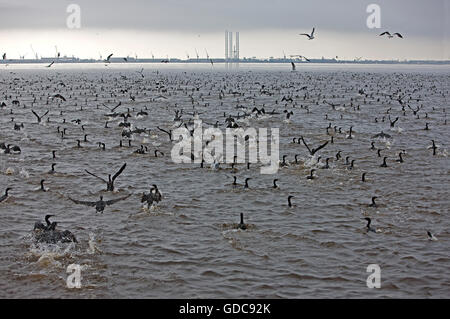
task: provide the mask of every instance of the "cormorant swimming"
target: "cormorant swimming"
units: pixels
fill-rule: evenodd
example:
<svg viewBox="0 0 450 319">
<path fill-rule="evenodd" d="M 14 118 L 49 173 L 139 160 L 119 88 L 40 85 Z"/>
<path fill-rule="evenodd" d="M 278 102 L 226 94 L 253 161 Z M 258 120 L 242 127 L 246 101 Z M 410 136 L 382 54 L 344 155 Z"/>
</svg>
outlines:
<svg viewBox="0 0 450 319">
<path fill-rule="evenodd" d="M 368 233 L 369 231 L 371 232 L 375 232 L 376 234 L 376 230 L 372 227 L 371 226 L 371 219 L 367 217 L 363 219 L 367 220 L 367 224 L 366 226 Z"/>
<path fill-rule="evenodd" d="M 311 180 L 315 178 L 315 176 L 313 175 L 316 170 L 315 169 L 311 169 L 310 173 L 311 174 L 307 176 L 307 179 Z"/>
<path fill-rule="evenodd" d="M 275 183 L 279 180 L 278 179 L 274 179 L 273 182 L 273 188 L 278 188 L 278 185 Z"/>
<path fill-rule="evenodd" d="M 6 188 L 5 193 L 5 194 L 0 197 L 0 203 L 6 200 L 8 197 L 9 196 L 8 193 L 11 189 L 12 188 Z"/>
<path fill-rule="evenodd" d="M 291 204 L 291 199 L 295 197 L 291 195 L 289 196 L 288 197 L 288 205 L 290 208 L 293 207 L 292 202 Z"/>
<path fill-rule="evenodd" d="M 244 222 L 244 218 L 243 213 L 240 213 L 240 223 L 238 224 L 238 228 L 242 230 L 246 230 L 247 229 L 247 225 Z"/>
<path fill-rule="evenodd" d="M 370 207 L 377 207 L 377 205 L 375 201 L 378 197 L 374 196 L 373 198 L 372 196 L 371 203 L 369 206 Z"/>
</svg>

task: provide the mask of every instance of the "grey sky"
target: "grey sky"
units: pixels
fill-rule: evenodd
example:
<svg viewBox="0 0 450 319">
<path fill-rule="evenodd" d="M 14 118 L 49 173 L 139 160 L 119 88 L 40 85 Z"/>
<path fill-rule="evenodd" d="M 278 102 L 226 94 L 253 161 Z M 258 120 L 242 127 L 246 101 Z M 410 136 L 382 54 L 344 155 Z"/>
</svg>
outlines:
<svg viewBox="0 0 450 319">
<path fill-rule="evenodd" d="M 263 33 L 268 31 L 291 37 L 292 41 L 299 41 L 298 32 L 309 32 L 314 25 L 317 29 L 317 36 L 326 33 L 343 33 L 350 42 L 355 34 L 372 36 L 380 31 L 389 30 L 405 34 L 408 39 L 418 41 L 422 38 L 432 39 L 436 47 L 440 45 L 443 53 L 445 32 L 448 27 L 449 0 L 318 0 L 279 0 L 275 1 L 253 0 L 160 0 L 129 0 L 125 1 L 107 0 L 68 0 L 0 0 L 0 34 L 3 40 L 8 31 L 30 31 L 30 39 L 20 39 L 29 44 L 33 40 L 31 35 L 43 30 L 47 32 L 60 29 L 66 29 L 67 7 L 70 3 L 80 4 L 82 31 L 95 33 L 106 32 L 110 34 L 114 32 L 131 31 L 158 33 L 175 33 L 179 35 L 197 33 L 203 36 L 222 33 L 226 29 L 236 30 L 244 34 L 261 34 L 261 41 L 271 42 L 270 38 L 264 39 Z M 367 15 L 366 8 L 369 3 L 375 3 L 381 6 L 382 30 L 368 29 L 366 25 Z M 59 39 L 52 39 L 53 43 Z"/>
</svg>

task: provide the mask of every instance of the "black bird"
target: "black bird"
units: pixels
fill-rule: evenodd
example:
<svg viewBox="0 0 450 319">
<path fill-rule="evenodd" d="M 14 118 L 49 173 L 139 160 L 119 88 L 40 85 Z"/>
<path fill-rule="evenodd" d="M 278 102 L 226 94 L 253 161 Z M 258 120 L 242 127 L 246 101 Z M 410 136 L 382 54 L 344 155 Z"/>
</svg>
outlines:
<svg viewBox="0 0 450 319">
<path fill-rule="evenodd" d="M 78 243 L 76 238 L 70 231 L 66 230 L 62 231 L 56 230 L 57 222 L 50 223 L 49 218 L 54 215 L 46 215 L 45 220 L 47 224 L 46 226 L 40 222 L 36 222 L 34 228 L 35 235 L 35 239 L 37 242 L 51 244 L 55 244 L 59 242 L 66 243 L 73 242 Z"/>
<path fill-rule="evenodd" d="M 404 162 L 404 161 L 402 157 L 402 152 L 400 152 L 399 155 L 399 159 L 395 161 L 397 162 L 402 163 Z"/>
<path fill-rule="evenodd" d="M 45 192 L 46 192 L 48 191 L 49 190 L 45 188 L 44 185 L 45 180 L 43 178 L 40 182 L 40 189 L 38 190 Z"/>
<path fill-rule="evenodd" d="M 100 196 L 100 200 L 98 201 L 90 202 L 92 201 L 82 201 L 74 199 L 72 199 L 69 195 L 69 199 L 75 203 L 76 204 L 84 205 L 86 206 L 95 207 L 96 211 L 100 213 L 104 213 L 103 212 L 106 207 L 107 206 L 112 205 L 118 202 L 126 199 L 132 195 L 130 193 L 129 195 L 119 198 L 107 201 L 103 201 L 103 196 Z"/>
<path fill-rule="evenodd" d="M 364 182 L 366 181 L 365 176 L 366 176 L 366 172 L 365 172 L 362 174 L 361 181 Z"/>
<path fill-rule="evenodd" d="M 278 185 L 275 183 L 279 180 L 278 179 L 274 179 L 273 182 L 273 188 L 278 188 Z"/>
<path fill-rule="evenodd" d="M 282 163 L 280 163 L 280 167 L 285 167 L 289 165 L 286 163 L 286 159 L 287 155 L 283 155 L 282 159 Z"/>
<path fill-rule="evenodd" d="M 377 205 L 375 201 L 378 197 L 374 196 L 373 198 L 372 196 L 371 203 L 369 206 L 370 207 L 377 207 Z"/>
<path fill-rule="evenodd" d="M 316 170 L 315 169 L 311 169 L 310 173 L 311 174 L 307 176 L 307 179 L 311 180 L 315 178 L 315 176 L 313 175 Z"/>
<path fill-rule="evenodd" d="M 291 195 L 289 196 L 288 197 L 288 205 L 289 207 L 293 207 L 292 202 L 291 204 L 291 199 L 295 197 Z"/>
<path fill-rule="evenodd" d="M 389 39 L 390 38 L 394 38 L 392 37 L 396 36 L 400 38 L 404 38 L 403 37 L 400 33 L 395 33 L 391 35 L 390 32 L 386 31 L 382 33 L 379 36 L 387 35 Z"/>
<path fill-rule="evenodd" d="M 61 101 L 66 101 L 65 97 L 60 94 L 56 94 L 52 96 L 54 97 L 52 98 L 57 98 L 63 100 Z"/>
<path fill-rule="evenodd" d="M 348 134 L 347 139 L 352 139 L 353 138 L 352 135 L 352 127 L 350 127 L 349 132 L 349 136 Z"/>
<path fill-rule="evenodd" d="M 53 168 L 58 164 L 54 163 L 51 165 L 51 170 L 47 173 L 50 174 L 54 174 L 55 173 L 55 169 Z"/>
<path fill-rule="evenodd" d="M 238 228 L 242 230 L 246 230 L 247 229 L 247 225 L 244 222 L 244 218 L 243 213 L 240 213 L 240 223 L 238 224 Z"/>
<path fill-rule="evenodd" d="M 329 163 L 330 158 L 326 158 L 326 164 L 325 165 L 320 168 L 322 169 L 329 169 L 330 168 Z"/>
<path fill-rule="evenodd" d="M 49 218 L 55 216 L 53 215 L 46 215 L 45 218 L 46 225 L 40 222 L 35 222 L 34 229 L 35 230 L 39 229 L 42 230 L 48 230 L 50 228 L 51 224 L 49 220 Z"/>
<path fill-rule="evenodd" d="M 114 183 L 116 179 L 123 171 L 126 167 L 127 164 L 125 162 L 122 167 L 115 173 L 111 179 L 111 174 L 108 175 L 108 181 L 100 177 L 99 177 L 92 173 L 87 170 L 85 170 L 87 173 L 99 179 L 105 183 L 106 183 L 107 187 L 106 191 L 114 191 Z"/>
<path fill-rule="evenodd" d="M 167 131 L 163 129 L 161 129 L 161 128 L 157 126 L 158 129 L 163 132 L 169 135 L 170 142 L 171 140 L 172 142 L 172 130 Z"/>
<path fill-rule="evenodd" d="M 391 138 L 392 136 L 383 132 L 382 130 L 380 133 L 376 134 L 373 137 L 372 135 L 372 139 L 379 138 Z"/>
<path fill-rule="evenodd" d="M 158 157 L 158 155 L 156 154 L 160 153 L 163 157 L 164 155 L 164 153 L 158 150 L 155 150 L 154 153 L 154 157 Z"/>
<path fill-rule="evenodd" d="M 296 67 L 293 61 L 292 63 L 291 61 L 292 71 L 295 71 L 296 69 Z"/>
<path fill-rule="evenodd" d="M 1 148 L 4 149 L 4 153 L 7 154 L 20 154 L 21 152 L 21 150 L 19 146 L 15 145 L 7 144 L 9 145 L 1 145 L 0 149 Z"/>
<path fill-rule="evenodd" d="M 367 220 L 367 224 L 366 226 L 368 233 L 369 231 L 377 233 L 376 232 L 376 230 L 372 227 L 371 226 L 371 219 L 367 217 L 363 219 Z"/>
<path fill-rule="evenodd" d="M 383 163 L 379 166 L 382 167 L 388 167 L 386 161 L 387 157 L 384 157 L 383 159 Z"/>
<path fill-rule="evenodd" d="M 398 121 L 399 117 L 398 117 L 393 121 L 392 122 L 389 118 L 390 122 L 390 126 L 393 127 L 394 127 L 395 123 Z"/>
<path fill-rule="evenodd" d="M 328 141 L 316 148 L 310 149 L 310 148 L 306 143 L 303 137 L 300 137 L 300 138 L 303 142 L 303 143 L 306 147 L 311 155 L 312 156 L 321 149 L 325 147 L 329 142 L 330 141 Z"/>
<path fill-rule="evenodd" d="M 354 164 L 355 160 L 352 160 L 348 168 L 346 169 L 352 170 L 354 168 Z"/>
<path fill-rule="evenodd" d="M 0 197 L 0 202 L 1 202 L 5 201 L 8 197 L 9 196 L 8 193 L 11 189 L 12 188 L 6 188 L 5 193 L 5 194 Z"/>
<path fill-rule="evenodd" d="M 38 124 L 39 123 L 41 123 L 43 117 L 47 115 L 49 112 L 49 110 L 47 110 L 47 112 L 41 116 L 40 116 L 33 110 L 32 109 L 32 113 L 36 116 Z"/>
<path fill-rule="evenodd" d="M 248 181 L 252 178 L 247 178 L 246 177 L 245 182 L 244 188 L 249 188 Z"/>
<path fill-rule="evenodd" d="M 437 155 L 436 154 L 436 153 L 437 145 L 436 147 L 435 142 L 433 139 L 432 142 L 433 156 Z"/>
<path fill-rule="evenodd" d="M 235 176 L 233 176 L 233 180 L 234 178 L 232 185 L 234 187 L 238 186 L 237 181 L 237 177 Z"/>
<path fill-rule="evenodd" d="M 103 60 L 105 61 L 103 62 L 110 63 L 110 59 L 113 55 L 114 54 L 110 54 L 110 56 L 109 54 L 106 60 Z"/>
</svg>

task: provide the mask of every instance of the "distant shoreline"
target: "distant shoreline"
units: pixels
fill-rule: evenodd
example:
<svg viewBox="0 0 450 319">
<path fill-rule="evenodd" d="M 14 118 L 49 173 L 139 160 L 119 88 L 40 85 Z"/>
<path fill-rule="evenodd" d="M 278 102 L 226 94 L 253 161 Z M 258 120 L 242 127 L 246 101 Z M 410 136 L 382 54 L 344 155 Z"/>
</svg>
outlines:
<svg viewBox="0 0 450 319">
<path fill-rule="evenodd" d="M 244 59 L 229 61 L 228 62 L 223 59 L 211 59 L 213 63 L 227 63 L 238 64 L 254 63 L 267 64 L 276 63 L 280 64 L 284 63 L 311 64 L 309 63 L 324 64 L 392 64 L 415 65 L 421 64 L 424 65 L 450 65 L 450 60 L 410 60 L 406 61 L 388 60 L 347 60 L 325 59 L 312 59 L 308 62 L 297 59 Z M 60 64 L 95 63 L 106 63 L 102 60 L 71 58 L 42 58 L 40 59 L 14 59 L 0 60 L 0 64 L 48 64 L 53 62 Z M 209 64 L 212 62 L 208 59 L 194 59 L 184 60 L 175 58 L 169 59 L 143 59 L 127 58 L 127 62 L 122 58 L 111 58 L 110 61 L 112 64 L 141 63 L 164 63 L 163 60 L 168 60 L 168 63 L 180 63 Z"/>
</svg>

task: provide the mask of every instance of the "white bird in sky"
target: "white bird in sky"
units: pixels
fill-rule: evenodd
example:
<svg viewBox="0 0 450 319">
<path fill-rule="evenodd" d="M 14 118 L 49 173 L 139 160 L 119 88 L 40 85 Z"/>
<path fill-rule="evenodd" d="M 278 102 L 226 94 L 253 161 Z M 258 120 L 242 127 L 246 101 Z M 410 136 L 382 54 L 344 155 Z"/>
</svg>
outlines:
<svg viewBox="0 0 450 319">
<path fill-rule="evenodd" d="M 306 36 L 310 39 L 308 40 L 312 40 L 316 37 L 314 37 L 315 28 L 313 28 L 311 34 L 299 34 L 302 35 Z"/>
</svg>

